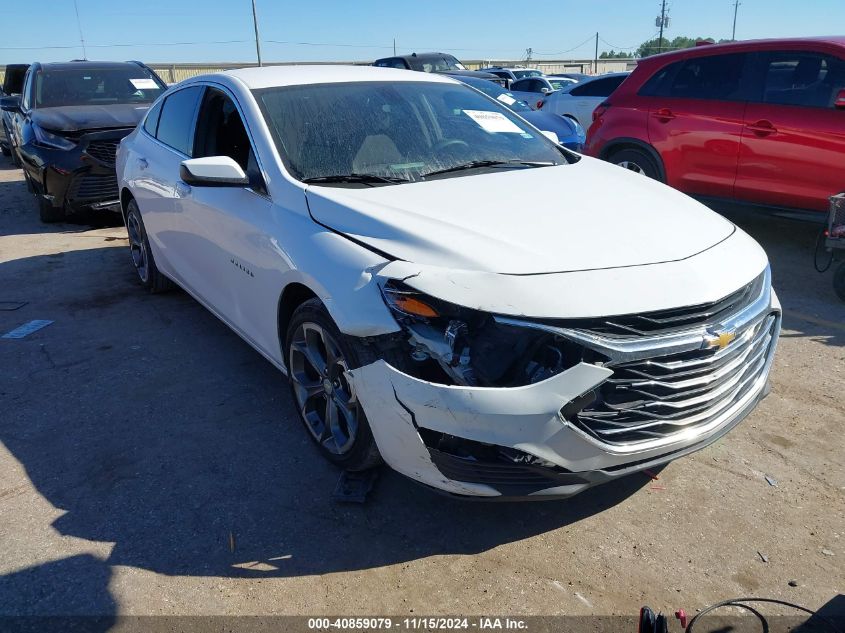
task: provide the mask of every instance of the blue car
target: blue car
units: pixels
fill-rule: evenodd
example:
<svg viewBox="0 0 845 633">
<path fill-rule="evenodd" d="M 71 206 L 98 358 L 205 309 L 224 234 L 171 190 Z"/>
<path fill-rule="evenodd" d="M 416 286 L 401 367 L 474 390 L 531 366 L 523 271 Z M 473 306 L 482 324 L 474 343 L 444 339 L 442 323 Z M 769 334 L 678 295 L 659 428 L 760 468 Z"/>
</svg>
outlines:
<svg viewBox="0 0 845 633">
<path fill-rule="evenodd" d="M 532 110 L 524 101 L 520 101 L 511 93 L 503 89 L 498 85 L 488 80 L 462 76 L 454 76 L 453 78 L 463 82 L 472 87 L 501 102 L 538 129 L 545 132 L 553 132 L 557 135 L 560 144 L 568 149 L 578 152 L 582 151 L 586 136 L 584 128 L 574 119 L 549 112 Z"/>
</svg>

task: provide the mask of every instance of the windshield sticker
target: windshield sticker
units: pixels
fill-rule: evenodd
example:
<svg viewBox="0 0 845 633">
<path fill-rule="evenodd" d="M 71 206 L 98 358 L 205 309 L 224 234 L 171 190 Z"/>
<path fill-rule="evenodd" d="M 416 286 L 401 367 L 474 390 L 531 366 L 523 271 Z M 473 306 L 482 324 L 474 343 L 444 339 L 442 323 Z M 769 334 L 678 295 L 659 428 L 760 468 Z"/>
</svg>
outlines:
<svg viewBox="0 0 845 633">
<path fill-rule="evenodd" d="M 135 89 L 142 90 L 150 89 L 154 90 L 160 88 L 153 79 L 149 78 L 133 78 L 129 80 Z"/>
<path fill-rule="evenodd" d="M 508 105 L 513 105 L 516 101 L 516 99 L 506 93 L 501 93 L 496 99 Z"/>
<path fill-rule="evenodd" d="M 521 133 L 524 131 L 501 113 L 497 112 L 472 110 L 462 110 L 468 116 L 487 132 L 494 133 Z"/>
</svg>

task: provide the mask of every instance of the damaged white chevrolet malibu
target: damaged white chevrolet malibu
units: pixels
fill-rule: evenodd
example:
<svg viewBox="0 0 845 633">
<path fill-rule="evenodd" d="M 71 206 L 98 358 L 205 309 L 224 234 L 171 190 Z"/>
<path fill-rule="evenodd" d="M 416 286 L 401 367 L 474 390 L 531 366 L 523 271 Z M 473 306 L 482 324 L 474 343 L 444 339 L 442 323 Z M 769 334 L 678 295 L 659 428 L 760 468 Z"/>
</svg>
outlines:
<svg viewBox="0 0 845 633">
<path fill-rule="evenodd" d="M 119 145 L 117 170 L 132 259 L 143 285 L 155 292 L 180 285 L 289 377 L 294 406 L 323 455 L 342 468 L 359 471 L 383 461 L 412 479 L 450 494 L 479 497 L 560 498 L 698 450 L 730 431 L 764 397 L 781 319 L 765 253 L 746 233 L 699 203 L 657 182 L 563 149 L 498 101 L 446 77 L 373 67 L 294 66 L 238 70 L 196 77 L 173 87 L 153 105 L 142 124 Z"/>
</svg>

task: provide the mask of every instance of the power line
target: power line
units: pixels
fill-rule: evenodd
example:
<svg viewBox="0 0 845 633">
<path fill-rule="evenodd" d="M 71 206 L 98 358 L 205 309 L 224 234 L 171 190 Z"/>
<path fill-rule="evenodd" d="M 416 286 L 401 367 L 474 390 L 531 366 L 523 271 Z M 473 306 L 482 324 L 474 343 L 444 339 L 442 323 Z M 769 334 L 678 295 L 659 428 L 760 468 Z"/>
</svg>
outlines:
<svg viewBox="0 0 845 633">
<path fill-rule="evenodd" d="M 79 14 L 77 0 L 74 0 L 74 5 L 80 38 L 80 42 L 83 50 L 83 58 L 87 60 L 87 54 L 85 42 L 82 29 L 81 22 Z"/>
<path fill-rule="evenodd" d="M 151 43 L 147 42 L 143 43 L 88 44 L 85 46 L 93 48 L 109 48 L 132 47 L 178 46 L 197 45 L 211 45 L 241 43 L 251 42 L 253 40 L 230 40 L 226 41 L 183 42 Z M 0 50 L 58 50 L 79 48 L 78 44 L 73 45 L 60 45 L 38 46 L 16 47 L 0 47 Z"/>
<path fill-rule="evenodd" d="M 639 48 L 640 45 L 630 46 L 626 47 L 616 46 L 608 42 L 600 37 L 600 41 L 604 43 L 605 45 L 609 46 L 614 50 L 633 50 Z"/>
<path fill-rule="evenodd" d="M 558 52 L 547 52 L 535 51 L 539 54 L 544 55 L 562 55 L 576 50 L 581 48 L 594 40 L 595 36 L 594 34 L 591 34 L 586 40 L 577 46 L 567 50 Z"/>
</svg>

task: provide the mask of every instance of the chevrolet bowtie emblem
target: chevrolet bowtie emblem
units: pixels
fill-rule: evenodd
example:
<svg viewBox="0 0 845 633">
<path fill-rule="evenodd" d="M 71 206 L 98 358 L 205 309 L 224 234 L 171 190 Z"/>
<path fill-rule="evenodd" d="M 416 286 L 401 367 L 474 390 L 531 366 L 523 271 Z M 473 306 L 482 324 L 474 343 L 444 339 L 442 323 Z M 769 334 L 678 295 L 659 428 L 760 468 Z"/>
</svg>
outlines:
<svg viewBox="0 0 845 633">
<path fill-rule="evenodd" d="M 736 332 L 732 331 L 725 331 L 723 332 L 716 332 L 708 333 L 705 337 L 703 345 L 703 349 L 724 349 L 733 342 L 736 337 Z"/>
</svg>

